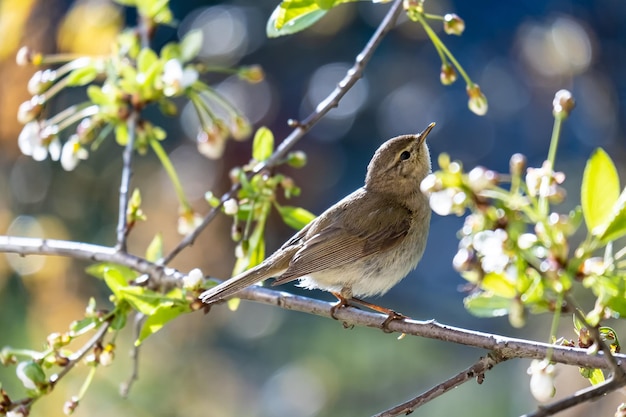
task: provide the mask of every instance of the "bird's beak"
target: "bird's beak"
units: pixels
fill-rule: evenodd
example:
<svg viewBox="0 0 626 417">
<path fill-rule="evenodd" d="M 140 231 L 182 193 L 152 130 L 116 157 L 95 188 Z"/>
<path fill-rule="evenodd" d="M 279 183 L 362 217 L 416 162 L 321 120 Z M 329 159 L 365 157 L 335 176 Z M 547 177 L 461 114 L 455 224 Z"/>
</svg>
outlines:
<svg viewBox="0 0 626 417">
<path fill-rule="evenodd" d="M 435 124 L 436 123 L 432 122 L 419 134 L 418 141 L 420 145 L 423 143 L 430 132 L 435 126 Z"/>
</svg>

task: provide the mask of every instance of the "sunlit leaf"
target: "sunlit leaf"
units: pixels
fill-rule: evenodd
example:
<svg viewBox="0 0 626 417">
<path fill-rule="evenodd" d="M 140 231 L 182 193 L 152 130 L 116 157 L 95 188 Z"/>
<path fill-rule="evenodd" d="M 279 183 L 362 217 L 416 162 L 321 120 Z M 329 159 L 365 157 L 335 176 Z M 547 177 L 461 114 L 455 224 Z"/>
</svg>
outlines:
<svg viewBox="0 0 626 417">
<path fill-rule="evenodd" d="M 303 14 L 288 21 L 284 21 L 284 19 L 279 19 L 281 10 L 280 6 L 275 9 L 267 23 L 266 29 L 266 33 L 269 38 L 274 38 L 282 36 L 289 35 L 299 32 L 311 26 L 324 16 L 327 12 L 326 10 L 322 10 L 316 7 L 316 9 Z M 278 24 L 279 20 L 284 23 Z"/>
<path fill-rule="evenodd" d="M 138 338 L 135 342 L 135 346 L 139 346 L 146 338 L 160 330 L 166 323 L 191 310 L 187 307 L 180 305 L 162 304 L 146 319 L 143 325 Z"/>
<path fill-rule="evenodd" d="M 481 287 L 495 295 L 500 296 L 506 298 L 513 298 L 516 294 L 516 289 L 514 283 L 508 280 L 506 276 L 502 273 L 487 273 L 481 283 Z"/>
<path fill-rule="evenodd" d="M 127 281 L 122 273 L 116 268 L 112 267 L 113 268 L 105 268 L 103 276 L 106 284 L 116 297 L 117 297 L 120 301 L 123 297 L 120 292 L 122 289 L 128 285 Z"/>
<path fill-rule="evenodd" d="M 478 317 L 500 317 L 508 314 L 509 308 L 511 303 L 511 299 L 484 292 L 478 293 L 469 296 L 464 299 L 464 306 L 470 313 Z"/>
<path fill-rule="evenodd" d="M 599 148 L 592 155 L 587 162 L 584 172 L 581 190 L 581 203 L 586 224 L 589 231 L 593 231 L 599 226 L 604 225 L 611 216 L 614 205 L 618 198 L 620 190 L 619 179 L 617 171 L 613 162 L 608 154 L 603 150 Z"/>
<path fill-rule="evenodd" d="M 195 29 L 188 32 L 182 40 L 180 44 L 180 58 L 183 63 L 189 61 L 193 59 L 197 56 L 200 51 L 202 47 L 203 37 L 202 31 L 199 29 Z"/>
<path fill-rule="evenodd" d="M 274 149 L 274 137 L 272 132 L 266 127 L 262 127 L 257 130 L 253 142 L 253 150 L 252 155 L 255 160 L 260 161 L 264 161 L 268 159 L 272 154 Z"/>
<path fill-rule="evenodd" d="M 87 273 L 95 277 L 100 279 L 104 279 L 104 274 L 107 269 L 111 270 L 115 270 L 121 274 L 124 278 L 126 282 L 128 282 L 134 279 L 138 276 L 138 273 L 130 268 L 122 265 L 115 264 L 108 262 L 103 262 L 101 263 L 93 264 L 87 267 L 86 270 Z"/>
<path fill-rule="evenodd" d="M 155 52 L 150 48 L 143 48 L 139 53 L 137 60 L 137 68 L 140 73 L 147 73 L 149 70 L 159 59 Z"/>
<path fill-rule="evenodd" d="M 609 242 L 620 238 L 626 235 L 626 188 L 625 188 L 615 203 L 611 214 L 608 220 L 602 225 L 593 230 L 592 233 L 598 237 L 601 242 L 605 244 Z"/>
<path fill-rule="evenodd" d="M 157 233 L 152 240 L 148 247 L 146 251 L 146 258 L 148 261 L 155 262 L 163 257 L 163 241 L 161 233 Z"/>
<path fill-rule="evenodd" d="M 601 369 L 595 368 L 596 369 L 584 368 L 579 368 L 581 375 L 585 378 L 589 380 L 592 385 L 597 385 L 605 381 L 604 375 Z"/>
<path fill-rule="evenodd" d="M 94 65 L 89 65 L 84 67 L 78 68 L 69 73 L 66 78 L 67 86 L 82 86 L 87 84 L 93 81 L 97 76 L 98 72 Z"/>
<path fill-rule="evenodd" d="M 297 230 L 301 229 L 313 220 L 314 220 L 316 216 L 310 212 L 305 209 L 298 207 L 288 206 L 284 206 L 276 205 L 277 208 L 284 222 L 289 226 Z"/>
</svg>

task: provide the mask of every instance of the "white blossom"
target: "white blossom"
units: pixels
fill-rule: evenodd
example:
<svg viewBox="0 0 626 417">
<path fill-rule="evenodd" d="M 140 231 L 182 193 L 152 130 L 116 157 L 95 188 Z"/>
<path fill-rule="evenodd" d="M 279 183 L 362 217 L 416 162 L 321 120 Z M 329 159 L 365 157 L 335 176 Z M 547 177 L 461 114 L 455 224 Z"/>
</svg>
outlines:
<svg viewBox="0 0 626 417">
<path fill-rule="evenodd" d="M 86 160 L 89 155 L 87 150 L 81 145 L 79 140 L 78 135 L 72 135 L 69 139 L 63 146 L 61 153 L 61 157 L 60 161 L 63 168 L 67 171 L 72 171 L 78 164 L 80 160 Z"/>
<path fill-rule="evenodd" d="M 18 145 L 21 151 L 25 155 L 30 156 L 37 161 L 42 161 L 46 159 L 49 153 L 52 160 L 59 160 L 61 145 L 56 135 L 52 134 L 48 134 L 49 127 L 42 129 L 41 124 L 35 120 L 26 124 L 23 128 L 18 137 Z M 44 140 L 43 137 L 49 137 L 48 141 Z"/>
<path fill-rule="evenodd" d="M 198 72 L 190 66 L 183 68 L 181 62 L 176 59 L 171 59 L 165 63 L 162 76 L 162 81 L 164 85 L 163 91 L 166 96 L 174 96 L 176 95 L 197 81 L 198 77 Z"/>
<path fill-rule="evenodd" d="M 223 205 L 225 214 L 229 215 L 233 215 L 237 214 L 238 210 L 239 209 L 237 200 L 233 198 L 226 200 Z"/>
<path fill-rule="evenodd" d="M 203 281 L 204 277 L 202 272 L 199 268 L 195 268 L 188 273 L 183 279 L 183 288 L 188 289 L 194 289 L 198 288 L 201 282 Z"/>
<path fill-rule="evenodd" d="M 481 257 L 481 265 L 484 272 L 488 273 L 492 272 L 497 273 L 502 273 L 505 269 L 509 262 L 509 257 L 504 251 L 504 243 L 508 237 L 506 231 L 500 229 L 494 230 L 496 231 L 488 230 L 479 232 L 474 236 L 472 244 L 474 248 Z"/>
<path fill-rule="evenodd" d="M 540 402 L 547 402 L 555 395 L 556 391 L 554 381 L 556 374 L 556 367 L 546 359 L 540 361 L 536 359 L 531 362 L 530 366 L 526 372 L 531 375 L 530 384 L 530 389 L 534 398 Z"/>
<path fill-rule="evenodd" d="M 186 235 L 190 233 L 196 229 L 202 222 L 202 217 L 196 213 L 190 211 L 182 214 L 178 220 L 178 225 L 177 229 L 178 233 L 182 235 Z"/>
</svg>

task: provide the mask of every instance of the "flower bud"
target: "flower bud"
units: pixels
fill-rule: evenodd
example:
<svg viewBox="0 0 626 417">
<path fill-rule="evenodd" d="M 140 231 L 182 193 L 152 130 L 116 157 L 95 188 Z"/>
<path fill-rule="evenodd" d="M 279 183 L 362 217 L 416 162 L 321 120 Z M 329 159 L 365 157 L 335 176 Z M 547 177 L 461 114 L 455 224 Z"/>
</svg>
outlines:
<svg viewBox="0 0 626 417">
<path fill-rule="evenodd" d="M 183 288 L 191 290 L 198 288 L 204 279 L 204 276 L 202 272 L 199 268 L 195 268 L 189 272 L 183 279 Z"/>
<path fill-rule="evenodd" d="M 22 124 L 26 124 L 36 119 L 41 113 L 43 109 L 43 104 L 41 100 L 40 96 L 34 96 L 29 100 L 21 104 L 18 109 L 17 118 L 18 122 Z"/>
<path fill-rule="evenodd" d="M 457 78 L 457 74 L 455 68 L 449 63 L 447 62 L 442 64 L 440 75 L 440 80 L 443 85 L 449 85 L 455 82 Z"/>
<path fill-rule="evenodd" d="M 33 95 L 41 94 L 48 90 L 53 83 L 56 79 L 56 71 L 50 69 L 46 69 L 35 72 L 28 82 L 27 87 L 28 92 Z"/>
<path fill-rule="evenodd" d="M 478 84 L 473 84 L 467 87 L 467 93 L 469 97 L 468 106 L 471 111 L 476 114 L 480 116 L 485 115 L 488 109 L 488 104 L 487 99 L 481 90 Z"/>
<path fill-rule="evenodd" d="M 494 186 L 498 181 L 498 177 L 496 173 L 481 166 L 477 166 L 471 170 L 468 174 L 468 180 L 470 188 L 475 192 L 479 192 L 483 190 Z"/>
<path fill-rule="evenodd" d="M 555 117 L 561 117 L 566 118 L 571 112 L 575 106 L 575 101 L 571 92 L 567 90 L 563 89 L 557 92 L 554 97 L 553 102 L 553 113 Z"/>
<path fill-rule="evenodd" d="M 233 198 L 229 198 L 231 199 L 226 200 L 223 205 L 225 215 L 226 214 L 232 216 L 236 215 L 238 213 L 239 207 L 237 200 Z"/>
<path fill-rule="evenodd" d="M 554 385 L 554 381 L 556 372 L 555 366 L 546 359 L 540 361 L 536 359 L 532 361 L 527 373 L 531 375 L 530 388 L 532 395 L 540 402 L 547 402 L 555 395 L 556 389 Z"/>
<path fill-rule="evenodd" d="M 233 138 L 238 141 L 244 140 L 248 138 L 251 134 L 252 128 L 249 121 L 244 117 L 240 115 L 235 116 L 231 125 L 231 134 Z"/>
<path fill-rule="evenodd" d="M 287 164 L 292 167 L 297 168 L 301 168 L 305 166 L 307 162 L 307 156 L 305 152 L 301 151 L 293 151 L 288 154 L 287 159 Z"/>
<path fill-rule="evenodd" d="M 465 25 L 464 20 L 455 14 L 446 14 L 444 17 L 444 30 L 446 34 L 453 35 L 461 35 L 465 29 Z"/>
<path fill-rule="evenodd" d="M 243 67 L 239 69 L 238 73 L 239 77 L 251 83 L 258 83 L 264 80 L 265 75 L 263 70 L 260 65 L 250 65 L 252 66 Z"/>
<path fill-rule="evenodd" d="M 40 365 L 33 361 L 26 362 L 21 362 L 17 365 L 16 372 L 17 377 L 19 378 L 26 389 L 35 390 L 39 389 L 46 385 L 46 376 L 43 370 Z"/>
<path fill-rule="evenodd" d="M 525 169 L 527 161 L 525 156 L 520 153 L 516 153 L 511 156 L 509 165 L 510 167 L 510 171 L 511 175 L 516 176 L 521 176 Z"/>
<path fill-rule="evenodd" d="M 71 415 L 75 410 L 79 404 L 79 400 L 78 397 L 73 396 L 70 400 L 66 401 L 63 407 L 63 411 L 65 415 Z"/>
</svg>

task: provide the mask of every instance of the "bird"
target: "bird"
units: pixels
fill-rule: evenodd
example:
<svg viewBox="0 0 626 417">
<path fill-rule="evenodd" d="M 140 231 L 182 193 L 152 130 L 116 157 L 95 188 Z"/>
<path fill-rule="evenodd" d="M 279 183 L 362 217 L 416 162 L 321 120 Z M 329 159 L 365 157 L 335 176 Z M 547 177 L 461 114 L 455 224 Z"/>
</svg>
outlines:
<svg viewBox="0 0 626 417">
<path fill-rule="evenodd" d="M 425 139 L 436 124 L 431 122 L 421 133 L 397 136 L 385 142 L 377 149 L 368 166 L 364 185 L 333 205 L 309 223 L 260 264 L 229 279 L 203 292 L 198 298 L 204 303 L 212 304 L 228 298 L 247 287 L 273 277 L 273 287 L 299 279 L 301 288 L 327 290 L 339 300 L 331 309 L 333 319 L 337 309 L 357 304 L 388 315 L 385 325 L 392 320 L 407 317 L 392 310 L 366 301 L 361 298 L 383 295 L 417 266 L 425 250 L 429 229 L 431 213 L 427 196 L 420 189 L 420 183 L 431 171 L 430 153 Z"/>
</svg>

